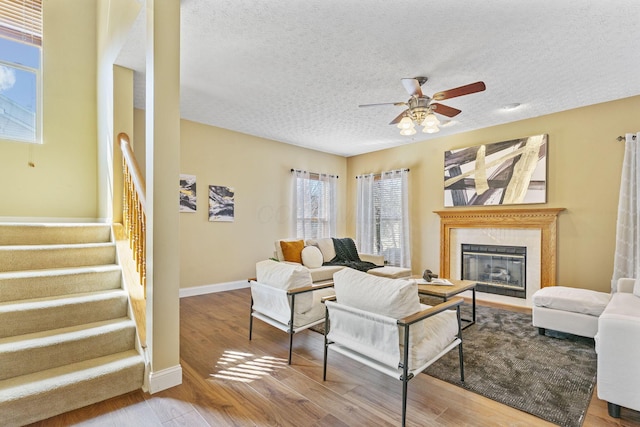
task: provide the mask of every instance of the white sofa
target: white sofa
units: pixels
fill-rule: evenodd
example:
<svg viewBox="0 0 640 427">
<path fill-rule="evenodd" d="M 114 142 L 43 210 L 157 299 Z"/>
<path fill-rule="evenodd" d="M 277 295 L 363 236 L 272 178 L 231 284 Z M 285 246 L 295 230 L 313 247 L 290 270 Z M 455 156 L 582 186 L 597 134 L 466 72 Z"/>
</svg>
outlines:
<svg viewBox="0 0 640 427">
<path fill-rule="evenodd" d="M 608 402 L 609 415 L 616 418 L 620 418 L 620 407 L 640 411 L 640 284 L 635 285 L 635 279 L 623 278 L 618 281 L 617 288 L 598 320 L 598 331 L 595 337 L 597 356 L 597 393 L 599 398 Z"/>
<path fill-rule="evenodd" d="M 301 263 L 286 261 L 282 248 L 281 242 L 296 242 L 302 239 L 280 239 L 275 241 L 275 247 L 274 258 L 281 262 L 285 262 L 303 265 L 309 269 L 314 283 L 332 280 L 333 274 L 343 269 L 343 266 L 322 266 L 323 263 L 331 261 L 336 255 L 332 238 L 324 238 L 322 239 L 308 239 L 304 241 L 304 248 L 301 254 Z M 377 255 L 359 253 L 360 260 L 371 262 L 384 268 L 384 257 Z"/>
</svg>

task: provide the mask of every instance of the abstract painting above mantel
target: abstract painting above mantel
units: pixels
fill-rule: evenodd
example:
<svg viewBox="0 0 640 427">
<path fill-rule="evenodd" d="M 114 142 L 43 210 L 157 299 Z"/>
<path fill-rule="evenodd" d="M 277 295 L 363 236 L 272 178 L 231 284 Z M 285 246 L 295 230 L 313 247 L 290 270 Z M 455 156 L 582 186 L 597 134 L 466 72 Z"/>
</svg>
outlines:
<svg viewBox="0 0 640 427">
<path fill-rule="evenodd" d="M 547 152 L 548 135 L 543 134 L 523 138 L 449 151 L 445 151 L 444 168 L 444 207 L 461 206 L 531 204 L 546 202 Z"/>
</svg>

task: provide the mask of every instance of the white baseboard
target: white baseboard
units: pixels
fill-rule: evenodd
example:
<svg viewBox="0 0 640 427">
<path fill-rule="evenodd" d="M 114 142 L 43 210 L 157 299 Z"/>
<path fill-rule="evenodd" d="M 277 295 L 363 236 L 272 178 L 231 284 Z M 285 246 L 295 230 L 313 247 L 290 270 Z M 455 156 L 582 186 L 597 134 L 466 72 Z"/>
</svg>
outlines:
<svg viewBox="0 0 640 427">
<path fill-rule="evenodd" d="M 250 286 L 249 282 L 246 280 L 241 281 L 229 282 L 224 283 L 205 285 L 180 289 L 179 294 L 180 298 L 194 296 L 239 289 L 246 288 Z"/>
<path fill-rule="evenodd" d="M 155 372 L 150 372 L 148 376 L 148 392 L 151 394 L 182 384 L 182 369 L 180 364 L 175 366 Z"/>
<path fill-rule="evenodd" d="M 71 218 L 49 217 L 0 217 L 0 223 L 67 223 L 99 223 L 106 222 L 102 219 L 96 218 Z"/>
</svg>

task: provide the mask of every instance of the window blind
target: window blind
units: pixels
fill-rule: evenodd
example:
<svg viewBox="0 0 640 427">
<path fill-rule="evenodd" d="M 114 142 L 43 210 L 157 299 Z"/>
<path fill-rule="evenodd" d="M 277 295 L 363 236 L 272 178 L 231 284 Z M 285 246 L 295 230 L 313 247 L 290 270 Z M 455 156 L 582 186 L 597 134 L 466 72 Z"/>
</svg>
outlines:
<svg viewBox="0 0 640 427">
<path fill-rule="evenodd" d="M 384 256 L 386 265 L 411 268 L 408 193 L 408 169 L 385 172 L 358 176 L 357 192 L 356 233 L 356 243 L 361 252 Z"/>
<path fill-rule="evenodd" d="M 0 35 L 14 39 L 23 42 L 39 46 L 42 44 L 42 0 L 0 0 Z"/>
<path fill-rule="evenodd" d="M 337 205 L 336 207 L 337 176 L 322 174 L 314 174 L 304 171 L 292 170 L 292 230 L 298 238 L 309 239 L 315 239 L 334 236 L 336 229 Z"/>
</svg>

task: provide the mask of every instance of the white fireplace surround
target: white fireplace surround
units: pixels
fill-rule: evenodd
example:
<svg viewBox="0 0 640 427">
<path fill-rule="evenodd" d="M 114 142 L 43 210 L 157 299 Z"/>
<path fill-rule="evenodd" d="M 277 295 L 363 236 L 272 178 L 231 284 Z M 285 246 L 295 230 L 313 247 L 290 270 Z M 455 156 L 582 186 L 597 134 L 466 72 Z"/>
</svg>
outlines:
<svg viewBox="0 0 640 427">
<path fill-rule="evenodd" d="M 534 292 L 540 289 L 541 242 L 541 231 L 534 229 L 478 228 L 458 228 L 450 231 L 450 278 L 457 279 L 462 279 L 461 264 L 461 248 L 462 244 L 513 246 L 526 247 L 527 251 L 526 258 L 526 299 L 530 300 Z M 506 297 L 510 300 L 519 298 Z"/>
</svg>

